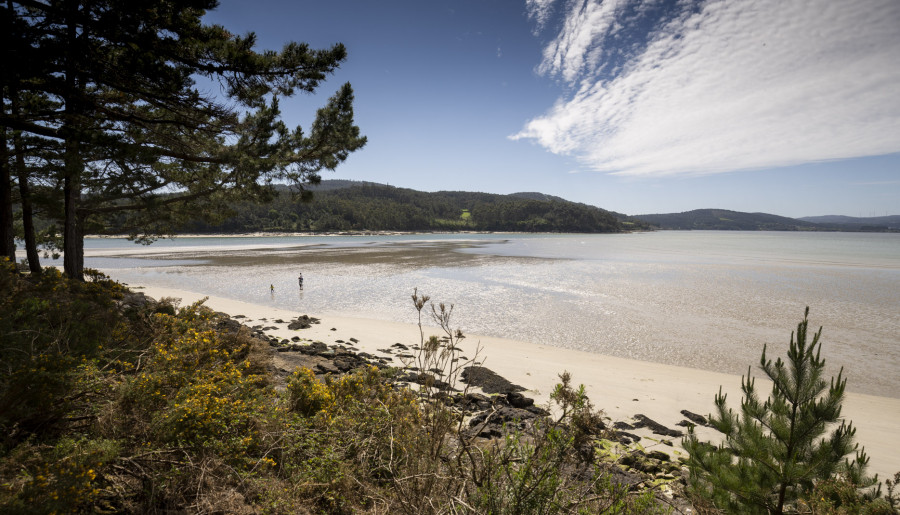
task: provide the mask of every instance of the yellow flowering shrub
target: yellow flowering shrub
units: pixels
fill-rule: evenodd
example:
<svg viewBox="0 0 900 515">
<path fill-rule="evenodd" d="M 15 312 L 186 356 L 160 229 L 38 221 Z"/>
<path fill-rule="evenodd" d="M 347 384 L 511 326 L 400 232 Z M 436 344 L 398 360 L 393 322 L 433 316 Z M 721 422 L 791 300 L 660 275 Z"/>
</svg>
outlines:
<svg viewBox="0 0 900 515">
<path fill-rule="evenodd" d="M 3 504 L 4 513 L 66 513 L 90 511 L 102 496 L 101 472 L 108 462 L 115 458 L 119 450 L 114 441 L 62 438 L 53 446 L 24 445 L 17 447 L 13 455 L 19 471 L 14 480 L 0 485 L 0 499 L 9 495 L 11 502 Z"/>
<path fill-rule="evenodd" d="M 289 398 L 289 403 L 292 410 L 304 416 L 310 417 L 334 403 L 334 396 L 331 390 L 322 382 L 316 379 L 314 374 L 310 369 L 302 367 L 296 369 L 287 382 L 287 390 Z"/>
<path fill-rule="evenodd" d="M 155 336 L 141 367 L 124 386 L 123 406 L 130 408 L 133 415 L 147 424 L 148 429 L 144 437 L 164 445 L 189 446 L 206 453 L 217 453 L 226 463 L 247 462 L 258 463 L 262 457 L 254 455 L 261 446 L 259 416 L 276 407 L 264 399 L 265 378 L 255 373 L 248 357 L 250 340 L 224 336 L 213 328 L 216 314 L 199 303 L 183 309 L 175 316 L 159 313 L 154 315 Z"/>
</svg>

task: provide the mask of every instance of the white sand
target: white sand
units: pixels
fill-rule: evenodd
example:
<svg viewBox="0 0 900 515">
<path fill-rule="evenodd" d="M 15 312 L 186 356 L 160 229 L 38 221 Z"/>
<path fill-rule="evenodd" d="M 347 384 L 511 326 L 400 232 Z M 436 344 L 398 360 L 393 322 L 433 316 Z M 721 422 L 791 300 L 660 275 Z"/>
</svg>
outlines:
<svg viewBox="0 0 900 515">
<path fill-rule="evenodd" d="M 633 415 L 641 413 L 670 428 L 681 429 L 674 424 L 684 418 L 679 412 L 684 409 L 706 416 L 714 409 L 713 398 L 721 385 L 732 409 L 739 409 L 741 377 L 733 375 L 607 356 L 500 338 L 466 335 L 463 345 L 465 355 L 473 359 L 475 344 L 483 346 L 480 362 L 512 382 L 528 389 L 526 393 L 540 404 L 547 402 L 560 372 L 571 372 L 575 384 L 584 384 L 593 403 L 614 421 L 629 421 Z M 246 315 L 244 322 L 250 325 L 279 326 L 266 333 L 284 338 L 296 336 L 331 344 L 338 340 L 358 339 L 355 348 L 374 354 L 396 343 L 411 345 L 419 342 L 419 331 L 411 310 L 410 324 L 307 313 L 321 319 L 321 324 L 299 331 L 288 330 L 285 324 L 274 324 L 275 319 L 291 320 L 301 313 L 211 296 L 206 303 L 211 308 L 233 315 Z M 847 393 L 843 413 L 857 428 L 857 439 L 871 458 L 869 470 L 884 480 L 900 470 L 900 448 L 897 444 L 900 427 L 900 399 Z M 199 293 L 155 287 L 139 289 L 154 298 L 173 297 L 182 299 L 182 306 L 205 297 Z M 770 386 L 758 378 L 757 388 L 761 396 L 768 394 Z M 699 427 L 701 438 L 715 438 L 715 431 Z M 439 333 L 435 328 L 426 328 L 426 336 Z M 654 444 L 645 438 L 641 443 L 648 447 Z M 634 432 L 646 437 L 649 433 L 642 430 Z M 670 450 L 659 443 L 655 449 Z M 677 447 L 680 439 L 670 439 Z"/>
</svg>

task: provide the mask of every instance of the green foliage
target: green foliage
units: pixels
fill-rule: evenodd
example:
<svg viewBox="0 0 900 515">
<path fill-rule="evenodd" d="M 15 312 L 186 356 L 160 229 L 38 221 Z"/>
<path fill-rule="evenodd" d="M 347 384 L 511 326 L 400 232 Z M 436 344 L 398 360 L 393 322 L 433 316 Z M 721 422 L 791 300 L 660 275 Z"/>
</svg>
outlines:
<svg viewBox="0 0 900 515">
<path fill-rule="evenodd" d="M 820 356 L 821 329 L 807 342 L 808 308 L 791 339 L 786 360 L 767 361 L 764 347 L 759 367 L 773 383 L 772 394 L 762 403 L 755 390 L 755 379 L 748 374 L 742 380 L 743 397 L 739 414 L 726 407 L 726 395 L 719 393 L 715 399 L 717 413 L 710 417 L 711 424 L 724 435 L 724 442 L 718 447 L 699 441 L 691 430 L 683 445 L 690 455 L 691 485 L 697 495 L 711 499 L 716 505 L 730 512 L 779 514 L 795 507 L 797 500 L 824 486 L 823 482 L 839 478 L 857 488 L 870 488 L 876 481 L 865 477 L 864 470 L 868 460 L 861 449 L 852 461 L 845 457 L 858 449 L 853 442 L 855 431 L 851 424 L 842 421 L 828 433 L 829 429 L 839 422 L 846 381 L 840 374 L 828 384 L 823 377 L 825 362 Z"/>
<path fill-rule="evenodd" d="M 476 471 L 480 476 L 471 501 L 478 512 L 499 514 L 542 513 L 583 513 L 650 514 L 668 512 L 655 502 L 652 490 L 634 494 L 626 486 L 612 484 L 608 471 L 599 464 L 593 463 L 593 443 L 591 437 L 598 433 L 600 417 L 585 394 L 583 385 L 573 389 L 569 373 L 563 373 L 551 397 L 559 417 L 538 421 L 526 432 L 510 432 L 501 445 L 495 445 L 488 450 Z"/>
<path fill-rule="evenodd" d="M 51 434 L 60 430 L 65 418 L 85 415 L 105 379 L 99 367 L 107 359 L 108 349 L 122 342 L 124 336 L 124 320 L 115 310 L 115 299 L 122 296 L 123 288 L 94 273 L 94 281 L 85 283 L 69 281 L 55 269 L 48 269 L 37 278 L 19 276 L 12 262 L 4 260 L 0 265 L 0 333 L 3 344 L 0 355 L 0 433 L 3 437 L 0 443 L 3 447 L 13 445 L 32 434 Z"/>
<path fill-rule="evenodd" d="M 813 489 L 805 497 L 798 500 L 796 511 L 800 513 L 808 513 L 814 515 L 894 515 L 899 512 L 890 503 L 891 495 L 884 498 L 876 498 L 871 495 L 860 495 L 859 485 L 849 480 L 845 477 L 838 477 L 818 482 Z"/>
<path fill-rule="evenodd" d="M 314 189 L 315 201 L 309 204 L 304 197 L 285 191 L 264 205 L 246 202 L 231 204 L 234 214 L 220 223 L 212 224 L 197 220 L 184 225 L 181 230 L 185 232 L 196 232 L 319 231 L 384 230 L 409 231 L 455 230 L 601 233 L 622 231 L 623 227 L 614 215 L 599 208 L 558 199 L 542 200 L 509 195 L 461 192 L 442 192 L 430 193 L 369 183 L 350 183 L 350 187 Z"/>
</svg>

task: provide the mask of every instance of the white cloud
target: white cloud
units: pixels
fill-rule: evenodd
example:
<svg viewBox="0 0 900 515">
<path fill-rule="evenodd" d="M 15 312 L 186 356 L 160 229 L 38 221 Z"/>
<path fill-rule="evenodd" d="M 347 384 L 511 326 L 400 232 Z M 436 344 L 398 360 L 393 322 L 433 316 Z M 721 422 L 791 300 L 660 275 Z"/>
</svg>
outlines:
<svg viewBox="0 0 900 515">
<path fill-rule="evenodd" d="M 613 76 L 602 66 L 621 49 L 615 48 L 618 31 L 629 29 L 627 13 L 645 13 L 654 2 L 634 0 L 568 1 L 559 35 L 546 46 L 539 71 L 567 82 L 573 89 L 543 115 L 532 120 L 512 139 L 531 139 L 555 153 L 575 156 L 593 170 L 628 175 L 706 174 L 899 152 L 900 144 L 900 3 L 896 0 L 757 0 L 751 1 L 711 0 L 701 5 L 679 2 L 680 10 L 659 21 L 646 44 L 626 58 Z M 549 12 L 550 1 L 528 0 L 529 12 Z"/>
<path fill-rule="evenodd" d="M 539 33 L 545 26 L 549 18 L 552 11 L 552 7 L 555 0 L 526 0 L 526 10 L 528 17 L 536 23 L 535 34 Z"/>
</svg>

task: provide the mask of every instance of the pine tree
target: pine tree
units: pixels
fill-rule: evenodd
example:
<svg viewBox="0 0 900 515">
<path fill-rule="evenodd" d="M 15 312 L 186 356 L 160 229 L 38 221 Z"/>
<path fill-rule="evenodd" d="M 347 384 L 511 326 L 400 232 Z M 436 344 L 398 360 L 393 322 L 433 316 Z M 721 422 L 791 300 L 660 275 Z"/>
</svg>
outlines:
<svg viewBox="0 0 900 515">
<path fill-rule="evenodd" d="M 290 181 L 298 186 L 319 181 L 319 170 L 334 168 L 367 141 L 353 123 L 352 88 L 345 83 L 318 113 L 309 133 L 287 127 L 280 118 L 279 99 L 300 92 L 314 92 L 347 56 L 341 44 L 322 50 L 312 50 L 306 44 L 289 43 L 279 52 L 254 50 L 256 35 L 235 36 L 220 26 L 202 24 L 203 14 L 218 4 L 213 0 L 9 0 L 0 4 L 0 23 L 5 43 L 0 68 L 0 136 L 2 147 L 0 178 L 0 251 L 10 253 L 11 202 L 10 141 L 7 131 L 19 131 L 60 143 L 57 175 L 60 181 L 63 208 L 64 268 L 69 277 L 83 278 L 83 233 L 107 217 L 119 215 L 128 220 L 136 236 L 165 234 L 169 223 L 186 213 L 213 214 L 228 196 L 250 198 L 272 195 L 266 186 L 273 181 Z M 59 105 L 53 109 L 13 109 L 10 95 L 15 92 L 45 98 Z M 222 85 L 223 91 L 215 96 L 196 84 L 197 77 Z"/>
<path fill-rule="evenodd" d="M 841 475 L 860 487 L 871 486 L 877 480 L 864 478 L 864 470 L 868 460 L 854 442 L 855 428 L 840 417 L 846 382 L 842 377 L 843 368 L 828 384 L 823 377 L 825 362 L 820 356 L 821 327 L 807 342 L 808 306 L 803 318 L 792 335 L 786 361 L 767 359 L 765 346 L 760 361 L 760 368 L 773 383 L 772 392 L 765 402 L 760 402 L 750 370 L 742 380 L 743 397 L 739 414 L 726 407 L 726 396 L 720 391 L 715 398 L 717 413 L 710 418 L 711 425 L 725 436 L 719 447 L 699 441 L 692 429 L 683 444 L 689 454 L 690 484 L 694 492 L 713 501 L 716 505 L 730 513 L 757 513 L 782 514 L 799 497 L 810 492 L 816 482 Z M 846 457 L 855 451 L 857 457 L 851 461 Z"/>
</svg>

